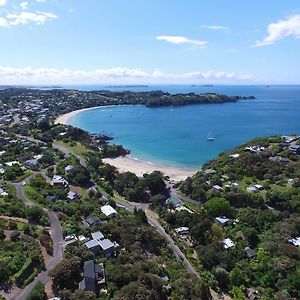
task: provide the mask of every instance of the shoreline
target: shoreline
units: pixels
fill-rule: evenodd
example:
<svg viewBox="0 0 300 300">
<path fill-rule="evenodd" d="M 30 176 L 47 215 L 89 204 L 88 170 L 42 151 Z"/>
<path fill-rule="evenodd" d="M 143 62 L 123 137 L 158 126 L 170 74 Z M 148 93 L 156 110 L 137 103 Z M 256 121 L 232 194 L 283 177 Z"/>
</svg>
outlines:
<svg viewBox="0 0 300 300">
<path fill-rule="evenodd" d="M 120 172 L 124 172 L 129 171 L 142 178 L 143 174 L 148 174 L 154 171 L 159 171 L 165 175 L 165 176 L 169 176 L 171 180 L 180 181 L 184 180 L 188 177 L 192 176 L 201 169 L 192 169 L 181 167 L 175 167 L 163 165 L 145 161 L 139 158 L 134 158 L 129 155 L 128 156 L 113 158 L 106 158 L 102 160 L 102 161 L 111 165 L 117 168 Z"/>
<path fill-rule="evenodd" d="M 60 115 L 55 119 L 54 124 L 57 125 L 57 124 L 68 125 L 67 122 L 68 124 L 69 119 L 75 116 L 79 113 L 81 112 L 90 110 L 100 108 L 105 106 L 96 106 L 98 107 L 93 107 L 80 109 L 72 111 L 68 113 L 61 115 Z"/>
<path fill-rule="evenodd" d="M 196 169 L 172 166 L 168 166 L 151 162 L 147 162 L 140 158 L 134 158 L 128 155 L 124 157 L 111 158 L 107 158 L 103 159 L 103 162 L 107 163 L 117 168 L 119 171 L 124 172 L 129 171 L 136 174 L 137 176 L 142 177 L 146 173 L 150 173 L 154 171 L 158 171 L 162 172 L 165 176 L 169 176 L 171 180 L 180 181 L 184 180 L 188 177 L 193 175 L 201 169 Z M 59 116 L 55 119 L 54 124 L 58 124 L 67 125 L 69 120 L 76 115 L 81 112 L 99 108 L 107 107 L 109 106 L 96 106 L 98 107 L 85 108 L 73 111 Z"/>
</svg>

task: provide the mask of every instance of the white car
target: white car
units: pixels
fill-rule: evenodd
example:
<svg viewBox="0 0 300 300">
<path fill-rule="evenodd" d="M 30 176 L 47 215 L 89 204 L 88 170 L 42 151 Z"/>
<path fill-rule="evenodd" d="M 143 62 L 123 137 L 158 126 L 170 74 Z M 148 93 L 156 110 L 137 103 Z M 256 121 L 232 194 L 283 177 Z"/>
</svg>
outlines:
<svg viewBox="0 0 300 300">
<path fill-rule="evenodd" d="M 26 184 L 26 182 L 22 182 L 22 185 L 25 186 Z"/>
<path fill-rule="evenodd" d="M 65 241 L 70 241 L 76 239 L 76 235 L 74 234 L 69 234 L 71 235 L 67 235 L 65 238 Z"/>
</svg>

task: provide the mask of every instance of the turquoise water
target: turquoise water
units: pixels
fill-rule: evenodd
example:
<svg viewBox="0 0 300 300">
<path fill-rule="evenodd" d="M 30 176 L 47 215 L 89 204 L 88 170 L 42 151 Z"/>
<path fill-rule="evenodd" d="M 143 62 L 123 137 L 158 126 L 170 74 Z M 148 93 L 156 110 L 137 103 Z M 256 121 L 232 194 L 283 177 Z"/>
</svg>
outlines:
<svg viewBox="0 0 300 300">
<path fill-rule="evenodd" d="M 114 143 L 119 143 L 131 150 L 131 155 L 148 161 L 174 166 L 182 166 L 192 168 L 198 167 L 209 160 L 215 158 L 222 152 L 229 150 L 242 143 L 259 136 L 295 133 L 300 135 L 300 86 L 225 86 L 203 87 L 181 86 L 151 86 L 153 87 L 133 88 L 131 90 L 148 90 L 159 89 L 173 93 L 196 92 L 194 93 L 210 92 L 223 93 L 229 95 L 254 95 L 256 99 L 236 103 L 201 105 L 196 105 L 181 107 L 147 108 L 143 106 L 128 106 L 108 107 L 82 112 L 69 120 L 69 124 L 79 127 L 92 133 L 104 133 L 114 137 Z M 216 139 L 212 142 L 206 141 L 209 130 Z M 80 87 L 80 89 L 93 89 L 90 87 Z"/>
</svg>

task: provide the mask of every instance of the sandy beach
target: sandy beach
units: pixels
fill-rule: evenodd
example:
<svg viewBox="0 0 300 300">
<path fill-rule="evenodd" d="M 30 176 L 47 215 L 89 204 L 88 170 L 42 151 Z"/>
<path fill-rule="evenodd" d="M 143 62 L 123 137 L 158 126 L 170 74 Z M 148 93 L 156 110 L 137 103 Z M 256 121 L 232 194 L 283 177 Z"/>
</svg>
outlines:
<svg viewBox="0 0 300 300">
<path fill-rule="evenodd" d="M 97 107 L 94 107 L 81 109 L 70 112 L 59 116 L 55 119 L 54 124 L 61 124 L 66 125 L 69 119 L 73 117 L 79 113 L 85 111 L 95 109 L 101 107 L 101 106 Z"/>
<path fill-rule="evenodd" d="M 156 170 L 161 172 L 165 175 L 169 176 L 172 180 L 179 181 L 184 180 L 188 177 L 191 176 L 197 172 L 196 170 L 185 168 L 166 166 L 156 164 L 147 162 L 142 160 L 133 158 L 129 156 L 121 157 L 112 159 L 108 158 L 102 160 L 105 162 L 116 167 L 120 172 L 124 172 L 129 171 L 136 174 L 137 176 L 141 176 L 145 173 L 150 173 Z"/>
<path fill-rule="evenodd" d="M 184 180 L 188 177 L 196 173 L 198 169 L 192 169 L 176 167 L 166 166 L 144 161 L 140 159 L 134 158 L 129 156 L 114 158 L 116 159 L 109 159 L 109 158 L 102 160 L 105 162 L 116 167 L 120 172 L 124 172 L 129 171 L 136 174 L 137 176 L 141 176 L 145 173 L 150 173 L 156 170 L 161 172 L 165 175 L 169 176 L 172 180 L 179 181 Z M 60 116 L 55 120 L 55 124 L 67 124 L 69 119 L 81 112 L 97 108 L 100 107 L 93 107 L 91 108 L 86 108 L 73 111 Z"/>
</svg>

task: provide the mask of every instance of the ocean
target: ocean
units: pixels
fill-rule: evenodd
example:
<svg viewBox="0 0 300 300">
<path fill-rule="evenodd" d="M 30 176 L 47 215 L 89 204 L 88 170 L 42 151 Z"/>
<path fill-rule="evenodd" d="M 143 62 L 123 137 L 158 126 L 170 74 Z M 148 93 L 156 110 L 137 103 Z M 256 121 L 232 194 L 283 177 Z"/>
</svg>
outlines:
<svg viewBox="0 0 300 300">
<path fill-rule="evenodd" d="M 275 135 L 300 134 L 300 85 L 254 86 L 188 86 L 170 85 L 165 86 L 108 87 L 102 86 L 68 86 L 68 88 L 76 88 L 82 90 L 94 90 L 103 89 L 115 91 L 125 90 L 140 91 L 161 90 L 175 94 L 192 92 L 197 93 L 211 92 L 229 95 L 250 96 L 255 96 L 256 100 L 247 100 L 236 103 L 196 105 L 177 107 L 149 108 L 140 105 L 136 106 L 129 105 L 125 106 L 107 107 L 82 112 L 69 119 L 68 123 L 86 130 L 91 133 L 103 133 L 114 137 L 113 143 L 121 144 L 131 151 L 131 156 L 155 163 L 178 167 L 197 168 L 206 162 L 217 157 L 220 153 L 232 149 L 240 144 L 257 137 Z M 208 132 L 214 137 L 215 141 L 207 141 Z"/>
</svg>

